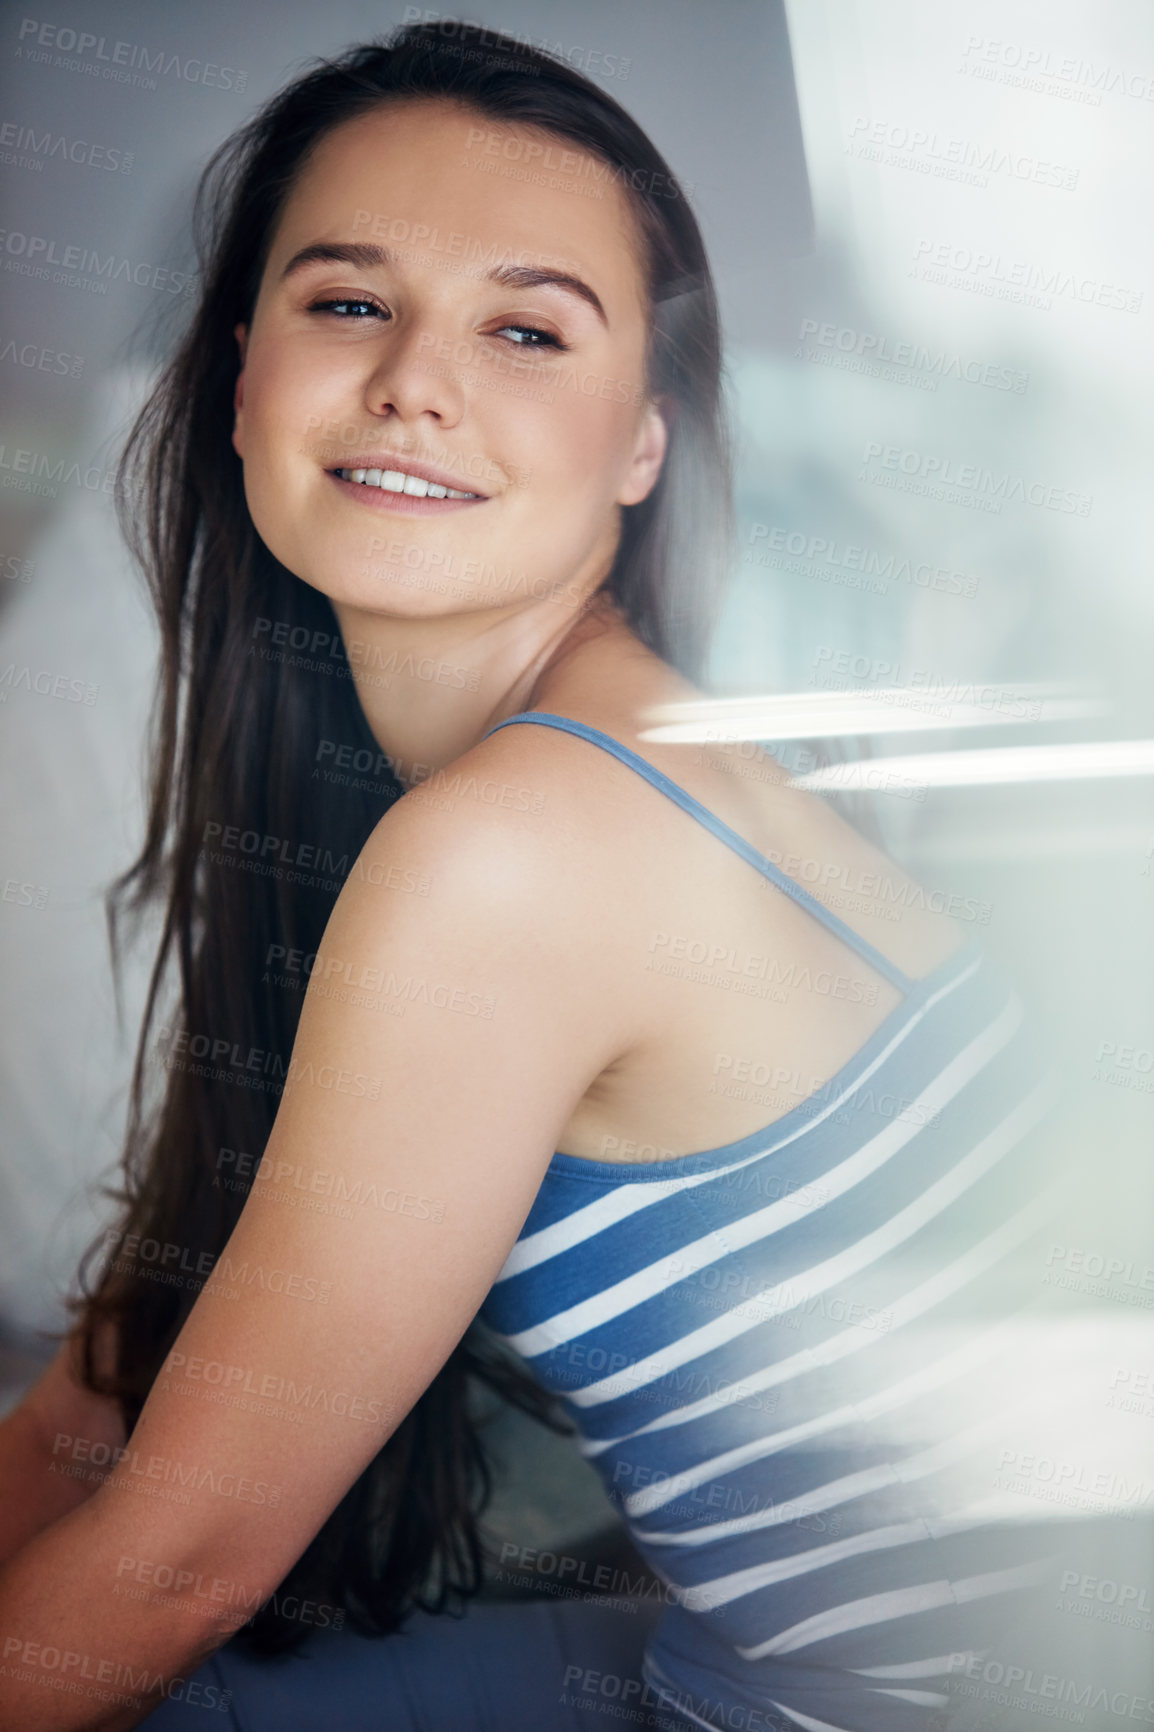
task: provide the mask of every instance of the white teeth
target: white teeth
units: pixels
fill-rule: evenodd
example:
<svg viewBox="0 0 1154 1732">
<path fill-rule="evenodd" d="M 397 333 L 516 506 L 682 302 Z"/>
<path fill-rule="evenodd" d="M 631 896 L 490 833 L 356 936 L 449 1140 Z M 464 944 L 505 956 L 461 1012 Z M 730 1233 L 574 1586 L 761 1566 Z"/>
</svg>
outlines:
<svg viewBox="0 0 1154 1732">
<path fill-rule="evenodd" d="M 397 470 L 359 469 L 340 469 L 335 472 L 344 479 L 360 485 L 373 486 L 396 493 L 403 492 L 414 497 L 423 497 L 463 499 L 475 499 L 482 496 L 466 491 L 449 488 Z"/>
</svg>

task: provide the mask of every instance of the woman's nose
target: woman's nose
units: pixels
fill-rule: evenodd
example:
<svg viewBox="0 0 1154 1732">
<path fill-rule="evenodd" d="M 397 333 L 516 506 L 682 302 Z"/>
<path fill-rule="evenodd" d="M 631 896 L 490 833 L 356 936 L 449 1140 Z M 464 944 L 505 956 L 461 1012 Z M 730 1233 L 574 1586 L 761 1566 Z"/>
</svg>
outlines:
<svg viewBox="0 0 1154 1732">
<path fill-rule="evenodd" d="M 384 338 L 379 360 L 366 384 L 366 406 L 370 413 L 384 418 L 392 414 L 405 421 L 415 421 L 425 414 L 431 415 L 443 426 L 456 425 L 465 411 L 466 394 L 457 369 L 436 359 L 437 338 L 429 328 L 415 326 L 408 331 L 392 328 Z"/>
</svg>

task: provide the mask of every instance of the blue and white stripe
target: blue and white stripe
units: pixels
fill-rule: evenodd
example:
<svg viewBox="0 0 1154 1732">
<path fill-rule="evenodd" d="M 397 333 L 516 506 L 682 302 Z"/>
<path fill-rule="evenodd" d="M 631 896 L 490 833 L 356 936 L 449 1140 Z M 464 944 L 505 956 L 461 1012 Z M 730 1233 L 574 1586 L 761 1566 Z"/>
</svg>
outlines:
<svg viewBox="0 0 1154 1732">
<path fill-rule="evenodd" d="M 719 1148 L 645 1167 L 554 1156 L 524 1228 L 480 1314 L 565 1403 L 641 1554 L 676 1593 L 649 1648 L 647 1682 L 691 1723 L 714 1724 L 740 1705 L 819 1732 L 915 1732 L 948 1700 L 936 1684 L 959 1656 L 987 1644 L 1005 1599 L 1038 1579 L 1025 1531 L 988 1514 L 989 1474 L 974 1470 L 1003 1416 L 989 1410 L 990 1370 L 1012 1357 L 1015 1256 L 1044 1223 L 1039 1129 L 1052 1091 L 1014 991 L 976 947 L 967 945 L 923 981 L 906 981 L 906 999 L 825 1089 L 762 1131 Z M 555 717 L 551 721 L 605 746 L 668 793 L 661 774 L 607 736 Z M 733 833 L 686 795 L 677 802 L 728 841 Z M 836 922 L 859 953 L 863 941 Z"/>
</svg>

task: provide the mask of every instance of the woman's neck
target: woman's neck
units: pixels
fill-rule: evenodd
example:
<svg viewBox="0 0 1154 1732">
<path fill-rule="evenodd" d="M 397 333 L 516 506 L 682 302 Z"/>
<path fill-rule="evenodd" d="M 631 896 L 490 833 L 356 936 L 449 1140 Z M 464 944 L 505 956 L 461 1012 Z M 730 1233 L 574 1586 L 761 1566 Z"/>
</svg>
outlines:
<svg viewBox="0 0 1154 1732">
<path fill-rule="evenodd" d="M 595 644 L 606 650 L 619 639 L 643 648 L 607 590 L 602 589 L 577 608 L 566 598 L 541 601 L 514 612 L 462 614 L 433 619 L 397 619 L 334 602 L 355 687 L 370 730 L 406 785 L 446 766 L 471 748 L 489 729 L 508 716 L 539 704 L 541 692 L 572 659 Z"/>
</svg>

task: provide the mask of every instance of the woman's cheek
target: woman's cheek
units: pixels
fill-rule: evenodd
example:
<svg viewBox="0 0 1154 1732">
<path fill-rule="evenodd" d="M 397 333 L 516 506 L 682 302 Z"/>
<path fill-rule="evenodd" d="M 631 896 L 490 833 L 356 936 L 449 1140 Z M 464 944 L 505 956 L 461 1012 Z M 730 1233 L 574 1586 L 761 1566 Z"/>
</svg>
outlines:
<svg viewBox="0 0 1154 1732">
<path fill-rule="evenodd" d="M 533 436 L 525 442 L 527 449 L 534 453 L 539 464 L 549 461 L 564 471 L 570 483 L 575 483 L 578 475 L 598 471 L 611 459 L 619 439 L 619 429 L 609 406 L 583 396 L 571 384 L 562 386 L 558 383 L 552 387 L 554 402 L 547 406 L 548 413 L 537 418 Z"/>
<path fill-rule="evenodd" d="M 286 438 L 293 446 L 300 447 L 307 434 L 310 415 L 328 416 L 339 399 L 339 376 L 332 366 L 325 367 L 318 357 L 304 356 L 287 341 L 278 341 L 275 332 L 270 332 L 264 342 L 253 344 L 246 373 L 246 407 L 250 404 L 266 429 L 266 438 Z"/>
</svg>

